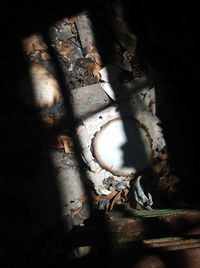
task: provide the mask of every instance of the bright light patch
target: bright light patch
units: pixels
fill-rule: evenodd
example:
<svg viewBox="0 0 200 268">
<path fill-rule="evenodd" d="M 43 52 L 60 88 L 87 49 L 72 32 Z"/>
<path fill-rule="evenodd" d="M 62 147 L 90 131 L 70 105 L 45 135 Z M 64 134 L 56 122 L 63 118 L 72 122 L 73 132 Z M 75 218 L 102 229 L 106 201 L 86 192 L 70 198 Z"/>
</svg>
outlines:
<svg viewBox="0 0 200 268">
<path fill-rule="evenodd" d="M 151 144 L 149 136 L 146 130 L 140 126 L 136 120 L 130 119 L 116 119 L 111 121 L 102 128 L 95 137 L 94 142 L 94 153 L 97 160 L 101 166 L 116 175 L 126 175 L 137 172 L 139 170 L 143 169 L 148 166 L 151 160 L 152 152 L 151 148 Z"/>
</svg>

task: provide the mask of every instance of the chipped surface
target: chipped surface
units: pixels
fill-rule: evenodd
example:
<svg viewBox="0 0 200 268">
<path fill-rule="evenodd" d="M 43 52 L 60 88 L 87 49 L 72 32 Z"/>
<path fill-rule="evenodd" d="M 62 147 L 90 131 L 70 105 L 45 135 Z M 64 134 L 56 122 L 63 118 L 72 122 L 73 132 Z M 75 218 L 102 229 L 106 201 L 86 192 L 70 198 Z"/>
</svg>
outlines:
<svg viewBox="0 0 200 268">
<path fill-rule="evenodd" d="M 113 105 L 89 117 L 78 127 L 77 132 L 81 145 L 83 157 L 92 172 L 91 173 L 92 181 L 94 182 L 94 186 L 97 192 L 102 192 L 103 188 L 107 192 L 105 188 L 102 184 L 103 178 L 99 179 L 101 172 L 99 175 L 98 173 L 101 169 L 93 154 L 91 150 L 92 146 L 92 142 L 95 134 L 108 122 L 112 120 L 120 117 L 118 105 Z M 137 119 L 140 123 L 146 127 L 152 141 L 152 148 L 154 157 L 158 156 L 157 155 L 157 150 L 160 151 L 165 147 L 165 143 L 164 139 L 162 135 L 162 129 L 158 125 L 159 121 L 149 110 L 141 101 L 138 96 L 136 96 L 128 102 L 127 101 L 120 105 L 120 111 L 122 111 L 125 116 Z M 123 176 L 122 180 L 125 178 Z"/>
<path fill-rule="evenodd" d="M 64 215 L 71 215 L 72 212 L 77 209 L 81 208 L 83 203 L 77 199 L 81 198 L 80 197 L 85 195 L 84 188 L 82 181 L 80 177 L 78 168 L 76 167 L 71 167 L 59 166 L 58 168 L 57 166 L 58 181 L 58 185 L 61 197 L 61 201 L 64 205 L 63 210 Z"/>
</svg>

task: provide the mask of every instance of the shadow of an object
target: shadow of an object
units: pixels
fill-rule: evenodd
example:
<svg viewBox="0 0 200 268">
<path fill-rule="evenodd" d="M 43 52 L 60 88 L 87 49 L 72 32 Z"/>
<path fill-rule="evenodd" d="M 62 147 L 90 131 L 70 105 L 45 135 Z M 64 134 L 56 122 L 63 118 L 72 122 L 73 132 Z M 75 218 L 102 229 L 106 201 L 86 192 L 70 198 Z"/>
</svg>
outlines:
<svg viewBox="0 0 200 268">
<path fill-rule="evenodd" d="M 146 147 L 145 149 L 144 141 L 140 135 L 137 136 L 137 143 L 133 138 L 133 134 L 132 129 L 129 124 L 127 119 L 131 113 L 131 118 L 134 118 L 136 112 L 130 102 L 130 97 L 129 99 L 126 95 L 124 99 L 125 92 L 124 94 L 123 86 L 116 85 L 116 81 L 115 80 L 119 78 L 114 74 L 112 68 L 107 68 L 108 82 L 109 80 L 110 85 L 114 92 L 114 94 L 122 122 L 124 134 L 126 138 L 125 144 L 121 145 L 121 149 L 123 156 L 123 166 L 133 168 L 137 167 L 140 169 L 143 162 L 147 162 Z M 112 1 L 109 1 L 106 7 L 102 7 L 97 10 L 92 8 L 89 14 L 92 24 L 94 37 L 98 52 L 100 53 L 102 61 L 102 66 L 106 67 L 108 63 L 112 63 L 119 62 L 116 55 L 116 46 L 118 42 L 119 37 L 117 31 L 114 26 L 115 20 L 116 19 L 113 14 L 112 5 Z M 141 84 L 136 90 L 139 91 L 142 86 Z M 136 151 L 141 157 L 133 153 Z M 106 29 L 107 34 L 104 34 L 104 29 Z M 119 76 L 122 74 L 120 72 Z M 126 112 L 129 111 L 129 114 Z M 142 162 L 141 158 L 143 158 Z M 126 106 L 126 108 L 123 107 Z"/>
<path fill-rule="evenodd" d="M 9 19 L 3 21 L 2 28 L 5 42 L 1 44 L 1 66 L 3 79 L 2 83 L 1 98 L 2 102 L 0 107 L 1 115 L 1 137 L 2 143 L 0 156 L 1 162 L 1 208 L 2 214 L 1 227 L 2 247 L 5 252 L 2 265 L 14 265 L 19 264 L 23 267 L 27 267 L 27 263 L 32 267 L 40 267 L 50 262 L 50 264 L 60 261 L 56 258 L 51 259 L 56 248 L 65 247 L 70 240 L 65 240 L 65 230 L 60 204 L 60 194 L 57 187 L 56 179 L 48 149 L 47 138 L 47 131 L 42 125 L 37 112 L 28 110 L 21 106 L 17 99 L 17 88 L 16 84 L 21 69 L 27 69 L 24 64 L 19 46 L 19 41 L 21 37 L 37 31 L 47 34 L 49 25 L 60 19 L 62 15 L 66 16 L 65 8 L 59 8 L 60 2 L 56 11 L 54 6 L 49 7 L 50 12 L 46 16 L 44 10 L 46 6 L 39 12 L 29 7 L 29 12 L 19 5 L 17 10 L 11 9 L 7 14 Z M 197 150 L 193 149 L 191 158 L 191 146 L 196 137 L 194 133 L 198 133 L 196 126 L 196 117 L 192 114 L 197 114 L 195 109 L 196 105 L 194 94 L 182 95 L 183 89 L 194 88 L 198 79 L 193 75 L 193 81 L 187 78 L 188 74 L 185 68 L 179 69 L 180 63 L 176 57 L 177 62 L 177 70 L 181 70 L 181 80 L 183 76 L 187 81 L 182 82 L 178 79 L 175 92 L 166 91 L 167 97 L 164 101 L 165 107 L 170 106 L 169 113 L 164 113 L 164 108 L 160 107 L 159 113 L 164 122 L 164 130 L 169 151 L 178 150 L 177 156 L 182 156 L 183 163 L 187 164 L 189 170 L 184 180 L 186 196 L 190 187 L 189 199 L 194 197 L 195 201 L 199 201 L 198 190 L 196 176 L 198 172 Z M 102 214 L 95 223 L 101 230 L 96 239 L 100 239 L 99 246 L 93 241 L 96 250 L 90 262 L 99 256 L 101 267 L 106 266 L 104 261 L 110 251 L 109 232 Z M 114 259 L 117 266 L 126 264 L 132 265 L 132 256 L 134 256 L 136 264 L 143 256 L 142 245 L 135 250 L 122 250 Z M 109 49 L 104 50 L 103 39 L 95 15 L 91 12 L 97 43 L 105 65 L 113 51 L 114 43 L 109 43 Z M 63 75 L 53 52 L 52 56 L 55 61 L 58 75 L 65 98 L 65 106 L 70 107 Z M 165 265 L 180 267 L 184 266 L 184 258 L 174 254 L 170 262 L 167 257 L 163 257 Z M 157 97 L 162 95 L 165 79 L 158 78 Z M 192 131 L 188 130 L 185 133 L 185 118 L 192 119 Z M 42 229 L 45 235 L 36 236 L 36 241 L 31 245 L 32 237 Z M 23 200 L 28 200 L 29 204 L 39 207 L 39 214 L 27 205 Z M 21 125 L 20 120 L 25 115 L 27 124 L 25 128 Z M 76 2 L 69 15 L 77 13 Z M 188 64 L 197 56 L 193 55 L 187 60 Z M 56 228 L 51 232 L 49 228 L 51 223 Z M 160 221 L 154 221 L 154 226 L 160 226 Z M 69 262 L 64 257 L 62 265 Z M 23 190 L 24 183 L 30 187 Z M 166 51 L 166 47 L 161 47 L 160 51 Z M 168 226 L 164 226 L 164 230 L 168 230 Z M 72 133 L 75 127 L 72 123 Z M 127 133 L 127 140 L 131 139 Z M 12 25 L 7 25 L 8 20 Z M 128 216 L 126 211 L 123 216 Z M 70 114 L 73 118 L 73 110 Z M 188 105 L 190 101 L 189 108 L 185 109 Z M 31 187 L 33 181 L 35 186 Z M 170 80 L 170 84 L 175 82 Z M 195 194 L 191 193 L 195 190 Z M 82 10 L 82 5 L 79 10 Z"/>
</svg>

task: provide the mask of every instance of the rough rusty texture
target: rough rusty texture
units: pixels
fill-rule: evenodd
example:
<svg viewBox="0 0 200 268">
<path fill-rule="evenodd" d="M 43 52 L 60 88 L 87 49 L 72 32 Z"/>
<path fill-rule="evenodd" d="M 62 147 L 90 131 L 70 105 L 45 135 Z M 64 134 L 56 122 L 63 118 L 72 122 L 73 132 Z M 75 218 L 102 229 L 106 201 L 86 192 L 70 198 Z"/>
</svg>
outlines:
<svg viewBox="0 0 200 268">
<path fill-rule="evenodd" d="M 193 267 L 200 267 L 200 211 L 196 210 L 177 209 L 175 210 L 170 209 L 147 211 L 145 210 L 139 211 L 126 206 L 119 206 L 118 211 L 114 211 L 108 214 L 110 225 L 113 235 L 114 242 L 113 245 L 113 267 L 118 267 L 125 266 L 135 268 L 140 268 L 153 267 L 157 268 L 174 267 Z"/>
<path fill-rule="evenodd" d="M 148 239 L 144 240 L 121 243 L 117 244 L 115 239 L 112 244 L 112 249 L 109 253 L 109 257 L 111 261 L 110 267 L 128 267 L 137 268 L 154 267 L 158 268 L 169 267 L 199 267 L 200 253 L 200 236 L 190 236 L 186 237 L 182 236 L 183 237 L 171 237 Z M 94 241 L 98 241 L 102 234 L 93 224 L 88 226 L 84 226 L 78 227 L 74 230 L 73 237 L 74 247 L 87 246 L 91 246 Z"/>
<path fill-rule="evenodd" d="M 170 210 L 166 209 L 140 212 L 134 209 L 132 209 L 126 206 L 121 206 L 121 212 L 113 212 L 109 213 L 109 219 L 111 228 L 118 242 L 136 241 L 141 239 L 145 239 L 165 237 L 169 236 L 194 235 L 200 234 L 200 212 L 196 210 Z"/>
<path fill-rule="evenodd" d="M 163 238 L 153 239 L 143 240 L 144 245 L 145 245 L 150 248 L 159 249 L 164 249 L 165 251 L 169 251 L 187 249 L 196 248 L 200 247 L 200 239 L 198 238 L 194 238 L 176 237 L 166 237 L 168 238 Z"/>
</svg>

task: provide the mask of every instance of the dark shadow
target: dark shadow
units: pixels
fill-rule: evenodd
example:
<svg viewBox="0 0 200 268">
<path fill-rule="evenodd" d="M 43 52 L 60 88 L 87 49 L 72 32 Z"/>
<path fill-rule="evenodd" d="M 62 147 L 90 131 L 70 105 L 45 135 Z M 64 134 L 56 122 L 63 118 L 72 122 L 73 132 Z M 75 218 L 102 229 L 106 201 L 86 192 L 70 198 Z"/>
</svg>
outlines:
<svg viewBox="0 0 200 268">
<path fill-rule="evenodd" d="M 188 203 L 199 204 L 198 183 L 198 150 L 196 146 L 198 143 L 198 131 L 197 126 L 198 102 L 196 98 L 197 94 L 199 64 L 197 63 L 199 58 L 199 52 L 196 45 L 197 39 L 197 15 L 194 8 L 183 5 L 180 12 L 180 5 L 166 3 L 158 4 L 146 3 L 144 0 L 136 3 L 124 3 L 126 14 L 126 19 L 133 31 L 138 37 L 139 41 L 137 49 L 137 55 L 149 78 L 156 87 L 156 113 L 162 122 L 164 137 L 166 141 L 171 165 L 176 170 L 181 179 L 183 199 Z M 97 16 L 94 9 L 90 13 L 93 24 L 98 49 L 102 57 L 104 66 L 114 58 L 115 33 L 113 33 L 112 27 L 109 23 L 109 15 L 103 9 Z M 173 233 L 167 224 L 157 219 L 153 219 L 150 227 L 155 231 L 160 227 L 160 235 Z M 164 258 L 164 263 L 169 267 L 182 267 L 184 264 L 184 257 L 173 254 L 172 260 Z M 125 156 L 129 148 L 129 144 L 131 137 L 124 123 L 124 127 L 127 138 L 127 144 L 122 148 Z M 111 35 L 113 34 L 112 40 L 107 43 L 106 37 L 102 33 L 105 28 L 110 30 Z M 108 69 L 108 74 L 116 96 L 120 96 L 118 89 L 112 82 L 112 74 Z M 119 102 L 119 109 L 122 119 L 126 118 L 123 108 Z M 138 257 L 138 249 L 131 254 L 127 253 L 127 259 L 130 260 L 130 256 Z M 128 166 L 131 164 L 130 159 L 124 158 L 124 163 Z M 121 256 L 119 260 L 126 264 L 126 258 Z M 146 253 L 140 253 L 143 258 Z M 131 106 L 126 109 L 132 109 Z M 154 232 L 152 232 L 152 237 L 154 236 Z"/>
<path fill-rule="evenodd" d="M 156 85 L 156 104 L 157 116 L 161 119 L 164 136 L 166 141 L 171 165 L 177 172 L 181 180 L 182 194 L 186 203 L 199 204 L 198 183 L 196 177 L 198 173 L 198 163 L 199 159 L 198 152 L 198 129 L 197 125 L 198 101 L 196 97 L 198 92 L 199 54 L 197 36 L 198 15 L 196 11 L 197 6 L 183 5 L 180 10 L 178 5 L 166 2 L 161 4 L 156 3 L 152 4 L 141 1 L 135 4 L 138 11 L 133 18 L 131 10 L 127 9 L 128 14 L 127 19 L 138 38 L 137 54 L 146 71 L 148 78 Z"/>
<path fill-rule="evenodd" d="M 77 7 L 76 2 L 70 9 L 67 3 L 63 1 L 58 2 L 51 6 L 50 2 L 40 3 L 39 7 L 34 5 L 19 4 L 16 9 L 8 7 L 4 10 L 8 17 L 2 21 L 2 35 L 5 41 L 1 43 L 1 73 L 2 77 L 1 98 L 1 151 L 0 155 L 1 167 L 0 181 L 1 185 L 1 233 L 1 266 L 13 267 L 18 264 L 22 267 L 39 267 L 54 266 L 63 267 L 70 264 L 70 245 L 71 241 L 66 235 L 70 228 L 63 217 L 62 212 L 60 191 L 58 187 L 55 170 L 49 151 L 49 139 L 53 134 L 43 125 L 40 114 L 37 110 L 29 108 L 19 100 L 19 83 L 22 76 L 26 77 L 31 99 L 34 99 L 31 81 L 28 76 L 27 67 L 21 48 L 21 39 L 32 33 L 41 33 L 49 45 L 47 34 L 49 27 L 53 23 L 67 16 L 71 16 L 88 7 L 88 2 L 84 2 Z M 75 136 L 75 128 L 76 124 L 69 100 L 69 94 L 64 76 L 56 58 L 54 51 L 50 49 L 50 53 L 54 62 L 56 75 L 61 88 L 64 101 L 70 120 L 66 122 L 74 139 L 75 150 L 81 178 L 84 186 L 86 180 L 85 167 L 78 153 L 79 143 Z M 104 236 L 106 242 L 103 247 L 109 246 L 103 215 L 99 215 L 92 212 L 91 217 L 102 230 L 101 235 L 101 242 Z M 90 208 L 92 208 L 90 194 L 85 186 Z M 98 250 L 93 253 L 98 255 Z"/>
<path fill-rule="evenodd" d="M 174 267 L 184 267 L 188 260 L 186 255 L 185 257 L 185 252 L 183 251 L 178 251 L 180 252 L 174 251 L 164 251 L 160 249 L 155 249 L 149 248 L 140 241 L 136 241 L 138 242 L 130 242 L 123 245 L 121 249 L 119 249 L 114 257 L 113 266 L 114 267 L 122 267 L 120 266 L 124 265 L 127 267 L 163 267 L 167 268 Z"/>
<path fill-rule="evenodd" d="M 130 126 L 130 117 L 135 119 L 135 114 L 136 112 L 131 104 L 130 99 L 131 94 L 141 91 L 142 84 L 134 91 L 133 89 L 129 90 L 128 84 L 124 85 L 119 85 L 120 80 L 122 82 L 127 79 L 126 75 L 131 76 L 129 80 L 131 80 L 133 77 L 130 71 L 123 70 L 123 66 L 118 76 L 115 75 L 113 70 L 107 67 L 108 79 L 113 90 L 115 95 L 116 99 L 115 103 L 117 104 L 119 113 L 122 120 L 123 127 L 126 138 L 125 143 L 121 146 L 121 150 L 123 153 L 123 166 L 127 168 L 138 169 L 140 170 L 144 165 L 144 163 L 148 163 L 148 158 L 145 147 L 144 141 L 140 135 L 137 136 L 137 141 L 133 140 L 133 136 L 135 132 Z M 92 22 L 94 36 L 96 45 L 99 52 L 101 56 L 103 68 L 104 67 L 111 63 L 115 66 L 117 62 L 121 62 L 117 58 L 117 54 L 115 48 L 118 43 L 119 36 L 118 35 L 118 31 L 121 29 L 116 29 L 114 24 L 116 23 L 114 17 L 113 12 L 112 1 L 108 1 L 106 5 L 104 6 L 100 4 L 98 9 L 95 7 L 90 10 L 89 16 Z M 124 4 L 124 8 L 127 9 L 126 4 Z M 116 80 L 119 80 L 118 84 L 116 84 Z M 136 151 L 138 155 L 134 154 Z M 138 123 L 138 128 L 140 127 Z"/>
<path fill-rule="evenodd" d="M 18 264 L 22 267 L 44 267 L 48 265 L 54 267 L 63 267 L 70 261 L 66 256 L 66 250 L 70 248 L 74 236 L 66 238 L 66 228 L 61 211 L 60 195 L 48 148 L 48 132 L 42 124 L 38 113 L 21 105 L 17 97 L 17 84 L 20 74 L 26 70 L 19 44 L 21 38 L 33 32 L 41 32 L 45 37 L 47 43 L 50 43 L 46 34 L 50 25 L 63 17 L 76 14 L 84 9 L 89 9 L 95 32 L 98 47 L 105 65 L 112 56 L 114 44 L 111 42 L 104 50 L 103 28 L 99 26 L 99 18 L 95 17 L 95 10 L 103 6 L 105 1 L 94 7 L 91 1 L 76 3 L 69 7 L 65 1 L 58 1 L 52 5 L 49 1 L 38 5 L 18 4 L 16 9 L 8 7 L 4 10 L 7 15 L 1 22 L 3 40 L 1 44 L 1 72 L 2 78 L 0 115 L 1 131 L 1 150 L 0 154 L 1 166 L 0 178 L 1 188 L 1 214 L 0 229 L 2 257 L 2 265 L 10 267 Z M 137 10 L 134 21 L 129 10 L 129 4 L 125 4 L 128 22 L 135 28 L 140 42 L 138 48 L 142 62 L 145 66 L 151 80 L 157 84 L 156 97 L 158 101 L 157 113 L 163 123 L 164 133 L 169 151 L 174 167 L 178 168 L 184 185 L 184 195 L 188 201 L 199 202 L 198 190 L 196 177 L 198 173 L 197 126 L 197 112 L 198 102 L 195 89 L 198 81 L 198 50 L 194 49 L 196 38 L 195 25 L 196 21 L 195 14 L 189 25 L 183 20 L 189 12 L 184 6 L 182 25 L 175 23 L 179 20 L 175 17 L 177 10 L 175 6 L 168 8 L 174 17 L 168 28 L 168 19 L 164 19 L 154 6 L 150 6 L 142 1 Z M 99 266 L 109 266 L 110 250 L 110 235 L 105 217 L 98 212 L 89 220 L 88 226 L 98 226 L 93 232 L 88 234 L 87 239 L 95 233 L 92 241 L 94 250 L 89 257 L 91 266 L 96 259 Z M 51 55 L 55 63 L 56 71 L 61 87 L 64 98 L 64 104 L 67 108 L 71 116 L 71 133 L 74 134 L 75 123 L 73 117 L 73 111 L 69 102 L 66 82 L 53 50 L 50 50 Z M 134 256 L 137 261 L 145 255 L 141 246 L 135 251 L 123 251 L 114 259 L 115 267 L 125 263 L 132 264 L 130 256 Z M 176 27 L 173 41 L 166 43 L 166 35 L 162 41 L 161 36 L 164 31 L 162 25 L 174 32 L 174 23 Z M 175 256 L 170 264 L 168 259 L 163 257 L 164 263 L 178 267 L 184 266 L 184 257 L 179 258 Z M 30 202 L 37 203 L 40 208 L 39 216 L 35 211 L 30 210 L 23 200 Z M 85 181 L 85 173 L 79 154 L 75 154 L 80 165 L 80 173 Z M 44 181 L 44 185 L 32 190 L 32 183 L 36 181 Z M 188 38 L 192 43 L 181 42 L 185 33 L 183 26 L 187 29 Z M 155 26 L 159 25 L 159 30 L 155 39 L 151 35 Z M 23 192 L 23 183 L 30 184 L 30 192 Z M 125 156 L 124 162 L 128 166 L 132 164 Z M 82 265 L 82 260 L 78 260 L 73 267 Z M 27 124 L 22 130 L 21 120 L 25 120 Z M 132 140 L 124 126 L 128 141 Z M 161 225 L 160 221 L 154 221 L 153 226 Z M 122 118 L 126 117 L 118 104 Z M 128 143 L 123 149 L 125 155 L 128 147 Z M 79 148 L 78 139 L 75 139 L 75 145 Z M 180 38 L 175 34 L 181 30 Z M 158 43 L 152 44 L 152 38 Z M 28 195 L 24 200 L 22 194 Z M 171 62 L 175 63 L 171 70 Z M 101 25 L 106 25 L 104 20 Z M 164 226 L 164 231 L 169 227 Z M 120 93 L 116 91 L 116 96 Z M 42 234 L 38 231 L 42 230 Z M 105 263 L 105 259 L 109 261 Z"/>
</svg>

